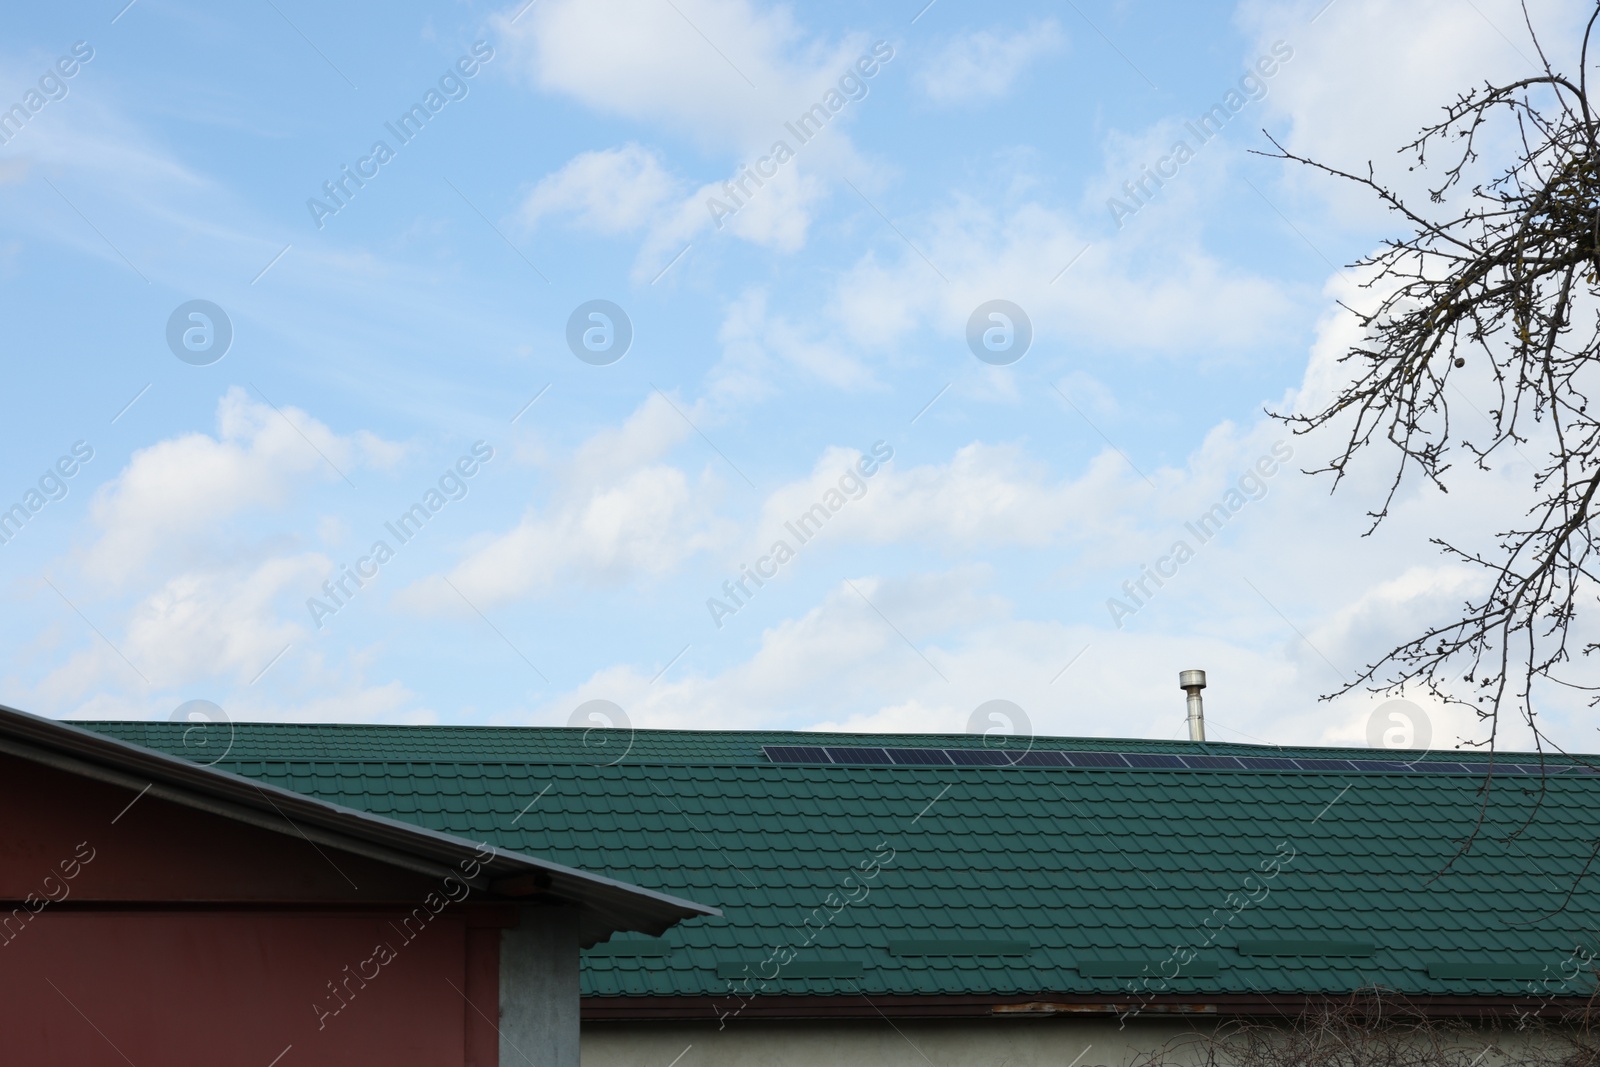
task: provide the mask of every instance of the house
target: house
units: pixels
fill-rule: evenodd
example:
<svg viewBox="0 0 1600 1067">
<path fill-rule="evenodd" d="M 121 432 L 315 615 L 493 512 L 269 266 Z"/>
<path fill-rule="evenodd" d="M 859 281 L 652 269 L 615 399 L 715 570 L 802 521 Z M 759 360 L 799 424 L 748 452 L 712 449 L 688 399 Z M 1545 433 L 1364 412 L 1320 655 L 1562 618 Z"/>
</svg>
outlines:
<svg viewBox="0 0 1600 1067">
<path fill-rule="evenodd" d="M 592 733 L 554 728 L 236 724 L 222 766 L 254 782 L 516 853 L 543 858 L 719 908 L 659 935 L 623 932 L 585 951 L 581 975 L 584 1067 L 748 1064 L 1124 1064 L 1179 1034 L 1229 1018 L 1281 1017 L 1357 990 L 1381 986 L 1433 1017 L 1507 1021 L 1568 1013 L 1590 995 L 1600 909 L 1594 854 L 1600 835 L 1600 776 L 1578 759 L 1506 754 L 1279 748 L 1208 742 L 1041 738 L 996 751 L 979 736 L 666 731 Z M 180 755 L 182 724 L 100 722 L 83 725 L 121 740 Z"/>
<path fill-rule="evenodd" d="M 315 795 L 60 723 L 0 708 L 0 1005 L 0 1062 L 11 1064 L 235 1063 L 282 1067 L 376 1063 L 430 1067 L 521 1063 L 577 1067 L 579 949 L 621 932 L 658 936 L 683 919 L 714 917 L 715 909 L 485 842 L 343 806 Z"/>
</svg>

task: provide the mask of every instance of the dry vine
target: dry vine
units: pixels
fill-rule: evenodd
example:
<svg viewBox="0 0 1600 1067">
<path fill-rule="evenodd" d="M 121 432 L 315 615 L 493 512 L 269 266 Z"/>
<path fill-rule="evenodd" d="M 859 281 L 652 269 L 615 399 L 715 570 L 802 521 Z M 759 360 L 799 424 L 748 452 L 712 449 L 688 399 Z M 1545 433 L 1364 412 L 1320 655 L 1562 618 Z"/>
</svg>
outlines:
<svg viewBox="0 0 1600 1067">
<path fill-rule="evenodd" d="M 1239 1019 L 1187 1033 L 1134 1060 L 1133 1067 L 1446 1067 L 1600 1067 L 1600 1049 L 1583 1014 L 1556 1022 L 1537 1019 L 1508 1024 L 1493 1020 L 1474 1024 L 1458 1019 L 1440 1019 L 1390 992 L 1367 988 L 1344 998 L 1318 1001 L 1287 1020 Z"/>
</svg>

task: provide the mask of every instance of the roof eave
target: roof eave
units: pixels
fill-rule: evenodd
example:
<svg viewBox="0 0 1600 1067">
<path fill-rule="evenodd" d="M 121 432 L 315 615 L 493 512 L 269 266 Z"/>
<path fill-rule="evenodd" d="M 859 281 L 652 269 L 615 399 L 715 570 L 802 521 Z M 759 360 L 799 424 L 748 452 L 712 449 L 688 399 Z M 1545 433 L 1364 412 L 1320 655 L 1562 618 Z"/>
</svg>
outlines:
<svg viewBox="0 0 1600 1067">
<path fill-rule="evenodd" d="M 538 903 L 571 903 L 587 912 L 582 936 L 586 945 L 623 930 L 657 935 L 685 919 L 721 915 L 719 909 L 521 853 L 500 849 L 390 818 L 364 812 L 152 750 L 71 725 L 0 705 L 0 751 L 205 811 L 435 877 L 462 877 L 463 865 L 475 864 L 474 888 L 493 893 L 494 882 L 533 875 L 539 882 Z"/>
</svg>

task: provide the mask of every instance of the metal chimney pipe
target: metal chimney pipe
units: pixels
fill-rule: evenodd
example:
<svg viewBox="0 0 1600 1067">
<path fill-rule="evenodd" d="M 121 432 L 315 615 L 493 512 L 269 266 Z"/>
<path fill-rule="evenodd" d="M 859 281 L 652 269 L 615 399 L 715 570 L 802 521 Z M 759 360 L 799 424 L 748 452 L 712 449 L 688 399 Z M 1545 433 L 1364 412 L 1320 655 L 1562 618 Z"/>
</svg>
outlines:
<svg viewBox="0 0 1600 1067">
<path fill-rule="evenodd" d="M 1203 670 L 1187 670 L 1180 672 L 1179 685 L 1187 694 L 1187 719 L 1191 741 L 1205 741 L 1202 690 L 1207 686 L 1206 675 Z"/>
</svg>

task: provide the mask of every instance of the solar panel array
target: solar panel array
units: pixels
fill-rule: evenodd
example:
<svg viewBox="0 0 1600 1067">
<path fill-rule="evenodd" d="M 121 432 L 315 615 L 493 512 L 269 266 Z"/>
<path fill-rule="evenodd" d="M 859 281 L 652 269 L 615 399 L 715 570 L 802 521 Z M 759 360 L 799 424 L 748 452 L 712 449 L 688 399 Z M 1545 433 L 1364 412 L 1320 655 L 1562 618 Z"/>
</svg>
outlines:
<svg viewBox="0 0 1600 1067">
<path fill-rule="evenodd" d="M 1498 774 L 1527 775 L 1571 773 L 1600 773 L 1588 767 L 1566 764 L 1493 763 L 1464 763 L 1441 760 L 1351 759 L 1210 755 L 1138 752 L 1081 752 L 1019 748 L 912 748 L 853 746 L 763 746 L 764 754 L 775 764 L 1069 768 L 1098 769 L 1170 769 L 1280 771 L 1322 771 L 1388 773 Z"/>
</svg>

